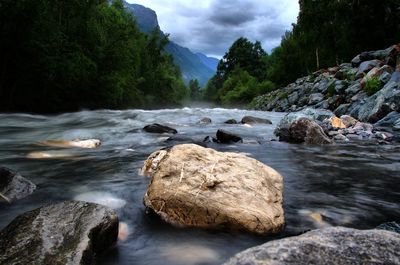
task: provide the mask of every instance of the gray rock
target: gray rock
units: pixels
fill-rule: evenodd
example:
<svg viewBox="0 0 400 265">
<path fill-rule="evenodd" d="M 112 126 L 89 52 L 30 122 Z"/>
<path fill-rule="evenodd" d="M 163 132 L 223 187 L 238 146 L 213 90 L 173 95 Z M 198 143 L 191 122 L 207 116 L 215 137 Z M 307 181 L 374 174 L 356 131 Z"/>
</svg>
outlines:
<svg viewBox="0 0 400 265">
<path fill-rule="evenodd" d="M 333 227 L 322 229 L 314 230 L 299 236 L 272 241 L 262 245 L 243 251 L 232 258 L 224 265 L 276 265 L 319 264 L 342 265 L 353 265 L 372 264 L 377 265 L 396 264 L 400 264 L 400 235 L 389 231 L 375 229 L 371 230 L 359 230 L 341 227 Z"/>
<path fill-rule="evenodd" d="M 257 117 L 250 116 L 246 116 L 242 118 L 241 123 L 244 124 L 272 124 L 272 122 L 268 119 L 261 118 Z"/>
<path fill-rule="evenodd" d="M 10 169 L 4 167 L 0 167 L 0 202 L 7 202 L 11 203 L 12 202 L 23 198 L 31 194 L 36 188 L 35 184 L 23 177 L 19 174 L 10 170 Z"/>
<path fill-rule="evenodd" d="M 400 110 L 400 83 L 390 82 L 379 91 L 367 99 L 360 107 L 358 111 L 357 116 L 351 115 L 358 118 L 358 120 L 362 121 L 366 121 L 374 123 L 385 117 L 389 112 Z"/>
<path fill-rule="evenodd" d="M 395 122 L 400 119 L 400 113 L 396 111 L 392 111 L 394 112 L 391 112 L 386 116 L 374 124 L 374 126 L 379 127 L 390 127 L 394 126 Z"/>
<path fill-rule="evenodd" d="M 292 104 L 296 104 L 299 99 L 299 93 L 296 91 L 294 92 L 288 96 L 288 100 L 289 104 L 294 105 Z"/>
<path fill-rule="evenodd" d="M 360 56 L 361 55 L 358 55 L 351 60 L 352 67 L 358 67 L 361 63 L 362 62 Z"/>
<path fill-rule="evenodd" d="M 324 95 L 320 93 L 313 93 L 315 94 L 311 94 L 309 97 L 308 105 L 314 105 L 323 101 L 324 99 Z"/>
<path fill-rule="evenodd" d="M 57 265 L 94 264 L 97 258 L 116 243 L 118 234 L 118 218 L 112 210 L 106 207 L 97 204 L 75 201 L 68 201 L 43 207 L 23 214 L 14 219 L 9 225 L 0 232 L 0 264 L 48 264 Z"/>
<path fill-rule="evenodd" d="M 362 62 L 359 67 L 358 70 L 357 75 L 356 73 L 356 78 L 359 78 L 365 76 L 363 75 L 369 72 L 369 71 L 375 67 L 379 67 L 383 65 L 383 62 L 379 60 L 375 59 L 374 60 L 366 61 Z"/>
<path fill-rule="evenodd" d="M 314 121 L 321 121 L 321 122 L 325 120 L 335 116 L 331 111 L 327 110 L 310 108 L 307 108 L 297 112 L 288 113 L 279 123 L 277 127 L 274 132 L 276 136 L 281 137 L 284 139 L 289 136 L 289 129 L 292 123 L 302 118 L 307 118 Z"/>
<path fill-rule="evenodd" d="M 393 134 L 386 132 L 376 132 L 375 135 L 376 138 L 381 140 L 390 141 L 392 140 L 393 136 Z"/>
<path fill-rule="evenodd" d="M 334 140 L 337 141 L 341 141 L 346 142 L 350 140 L 345 136 L 342 134 L 338 134 L 334 136 Z"/>
<path fill-rule="evenodd" d="M 385 84 L 389 82 L 391 80 L 392 74 L 388 72 L 384 71 L 386 72 L 384 72 L 379 76 L 379 80 L 383 83 Z"/>
<path fill-rule="evenodd" d="M 211 124 L 212 122 L 212 120 L 210 119 L 211 118 L 206 117 L 202 118 L 199 122 L 201 124 Z"/>
<path fill-rule="evenodd" d="M 150 133 L 167 133 L 176 134 L 177 132 L 177 130 L 173 128 L 159 124 L 155 123 L 154 124 L 148 125 L 143 128 L 144 131 Z"/>
<path fill-rule="evenodd" d="M 284 137 L 280 136 L 279 141 L 285 141 L 293 143 L 297 143 L 316 144 L 331 144 L 332 142 L 322 129 L 316 122 L 311 120 L 307 118 L 302 118 L 294 122 L 293 122 L 289 128 L 289 133 L 288 137 Z"/>
<path fill-rule="evenodd" d="M 391 76 L 390 82 L 400 83 L 400 71 L 395 71 L 397 72 L 394 72 Z"/>
<path fill-rule="evenodd" d="M 216 139 L 217 137 L 218 142 L 226 144 L 230 143 L 243 142 L 243 139 L 239 136 L 235 134 L 228 132 L 224 130 L 218 130 L 216 134 Z"/>
<path fill-rule="evenodd" d="M 345 92 L 348 96 L 352 96 L 358 93 L 362 88 L 360 82 L 356 82 L 352 84 L 345 90 Z"/>
<path fill-rule="evenodd" d="M 337 94 L 343 94 L 345 91 L 347 87 L 347 86 L 346 82 L 340 80 L 336 80 L 335 83 L 335 90 Z"/>
</svg>

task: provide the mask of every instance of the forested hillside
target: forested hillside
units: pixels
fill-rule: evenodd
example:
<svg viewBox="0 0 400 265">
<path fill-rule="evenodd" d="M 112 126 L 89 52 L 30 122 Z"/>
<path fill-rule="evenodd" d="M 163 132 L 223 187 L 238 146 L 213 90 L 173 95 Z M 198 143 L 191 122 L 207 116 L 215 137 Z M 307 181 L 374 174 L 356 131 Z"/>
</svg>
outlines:
<svg viewBox="0 0 400 265">
<path fill-rule="evenodd" d="M 213 101 L 228 104 L 248 103 L 254 95 L 259 95 L 290 83 L 299 77 L 309 74 L 317 70 L 350 61 L 357 54 L 364 51 L 383 49 L 400 41 L 400 2 L 396 0 L 384 0 L 380 1 L 370 0 L 357 1 L 351 0 L 343 0 L 339 1 L 325 0 L 316 1 L 310 0 L 299 0 L 300 10 L 297 22 L 290 31 L 286 32 L 282 39 L 280 46 L 273 50 L 271 54 L 266 54 L 258 42 L 253 43 L 243 37 L 237 40 L 219 63 L 217 73 L 210 81 L 205 92 L 205 98 Z"/>
<path fill-rule="evenodd" d="M 115 108 L 165 106 L 178 103 L 188 92 L 181 78 L 180 70 L 174 65 L 170 56 L 164 53 L 164 47 L 169 40 L 158 33 L 147 35 L 140 32 L 132 15 L 125 11 L 122 1 L 93 0 L 83 1 L 78 0 L 64 1 L 40 0 L 23 0 L 19 1 L 3 0 L 0 7 L 0 111 L 57 112 L 78 110 L 84 108 Z"/>
</svg>

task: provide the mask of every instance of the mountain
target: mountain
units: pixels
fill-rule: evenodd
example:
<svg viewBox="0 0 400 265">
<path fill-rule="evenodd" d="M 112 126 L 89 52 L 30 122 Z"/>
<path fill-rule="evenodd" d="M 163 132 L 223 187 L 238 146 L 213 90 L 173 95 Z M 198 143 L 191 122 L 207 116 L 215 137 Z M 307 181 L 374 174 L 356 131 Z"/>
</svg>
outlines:
<svg viewBox="0 0 400 265">
<path fill-rule="evenodd" d="M 215 74 L 217 65 L 219 60 L 215 58 L 207 56 L 201 53 L 194 53 L 190 50 L 172 41 L 170 41 L 165 48 L 166 52 L 172 55 L 175 63 L 180 67 L 184 81 L 187 83 L 192 79 L 198 79 L 200 86 L 205 86 L 210 78 Z M 159 29 L 159 26 L 156 11 L 141 5 L 124 2 L 125 8 L 135 16 L 138 25 L 142 32 L 148 33 L 157 28 Z"/>
</svg>

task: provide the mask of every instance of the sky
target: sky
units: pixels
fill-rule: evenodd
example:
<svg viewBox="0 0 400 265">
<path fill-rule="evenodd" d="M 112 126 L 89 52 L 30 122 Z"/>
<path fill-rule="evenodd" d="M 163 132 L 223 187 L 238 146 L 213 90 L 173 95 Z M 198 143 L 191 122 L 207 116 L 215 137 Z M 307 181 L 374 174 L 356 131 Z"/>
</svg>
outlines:
<svg viewBox="0 0 400 265">
<path fill-rule="evenodd" d="M 299 10 L 298 0 L 129 0 L 126 2 L 140 4 L 156 11 L 161 30 L 170 34 L 170 39 L 180 45 L 188 48 L 195 52 L 201 52 L 209 56 L 221 58 L 237 38 L 241 37 L 245 37 L 252 41 L 259 40 L 264 48 L 268 53 L 280 43 L 281 37 L 286 31 L 291 29 L 291 25 L 296 22 L 297 17 Z"/>
</svg>

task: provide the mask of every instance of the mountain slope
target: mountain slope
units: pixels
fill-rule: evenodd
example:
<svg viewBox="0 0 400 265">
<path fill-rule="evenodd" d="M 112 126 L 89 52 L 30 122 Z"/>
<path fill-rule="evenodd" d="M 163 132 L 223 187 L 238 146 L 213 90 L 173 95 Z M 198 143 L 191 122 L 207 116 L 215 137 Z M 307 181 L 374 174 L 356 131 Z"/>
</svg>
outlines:
<svg viewBox="0 0 400 265">
<path fill-rule="evenodd" d="M 218 59 L 207 56 L 201 53 L 194 53 L 187 48 L 181 46 L 172 41 L 166 46 L 166 52 L 172 55 L 175 63 L 180 67 L 184 81 L 187 83 L 192 79 L 198 79 L 200 86 L 205 86 L 207 82 L 216 72 L 216 66 L 218 63 Z M 148 33 L 157 28 L 159 28 L 157 16 L 156 12 L 153 10 L 137 4 L 130 4 L 124 1 L 124 4 L 128 11 L 134 15 L 140 28 L 143 32 Z"/>
</svg>

